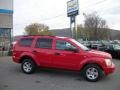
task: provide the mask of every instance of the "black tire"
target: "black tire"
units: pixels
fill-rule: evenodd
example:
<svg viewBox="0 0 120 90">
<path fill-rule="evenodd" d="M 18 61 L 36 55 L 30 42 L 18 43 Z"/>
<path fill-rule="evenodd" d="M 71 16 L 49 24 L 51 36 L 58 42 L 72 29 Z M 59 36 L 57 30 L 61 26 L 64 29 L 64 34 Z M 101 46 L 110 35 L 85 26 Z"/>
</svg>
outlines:
<svg viewBox="0 0 120 90">
<path fill-rule="evenodd" d="M 103 77 L 104 73 L 103 75 L 103 71 L 98 65 L 94 64 L 88 64 L 88 65 L 84 67 L 83 72 L 83 76 L 86 80 L 91 82 L 95 82 L 99 80 Z"/>
<path fill-rule="evenodd" d="M 27 58 L 23 60 L 21 66 L 22 71 L 26 74 L 31 74 L 35 72 L 36 66 L 35 64 L 31 59 Z"/>
</svg>

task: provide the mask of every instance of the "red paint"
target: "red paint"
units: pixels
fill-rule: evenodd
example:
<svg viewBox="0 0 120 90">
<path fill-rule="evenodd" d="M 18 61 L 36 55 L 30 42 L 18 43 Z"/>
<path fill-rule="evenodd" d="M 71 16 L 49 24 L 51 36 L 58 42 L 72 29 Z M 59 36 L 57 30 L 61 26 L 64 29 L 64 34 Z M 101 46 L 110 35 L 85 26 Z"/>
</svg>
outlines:
<svg viewBox="0 0 120 90">
<path fill-rule="evenodd" d="M 111 55 L 107 53 L 99 51 L 93 50 L 88 50 L 86 51 L 84 50 L 71 39 L 66 37 L 49 36 L 24 36 L 20 38 L 14 46 L 13 49 L 13 61 L 17 63 L 21 63 L 21 58 L 25 56 L 28 56 L 32 58 L 32 60 L 34 60 L 38 66 L 50 68 L 56 68 L 70 70 L 74 70 L 78 71 L 82 70 L 82 69 L 86 64 L 93 63 L 99 65 L 103 70 L 106 75 L 107 75 L 114 72 L 115 68 L 115 66 L 113 63 L 111 66 L 107 66 L 105 62 L 105 59 L 112 59 Z M 75 47 L 77 48 L 78 52 L 69 51 L 63 50 L 56 50 L 56 41 L 58 40 L 62 40 L 70 43 Z M 35 45 L 38 38 L 49 38 L 53 39 L 52 46 L 52 48 L 51 49 L 35 48 Z M 30 37 L 34 39 L 32 44 L 31 47 L 23 47 L 19 45 L 19 41 L 23 38 L 30 38 Z M 32 52 L 35 51 L 37 52 Z"/>
</svg>

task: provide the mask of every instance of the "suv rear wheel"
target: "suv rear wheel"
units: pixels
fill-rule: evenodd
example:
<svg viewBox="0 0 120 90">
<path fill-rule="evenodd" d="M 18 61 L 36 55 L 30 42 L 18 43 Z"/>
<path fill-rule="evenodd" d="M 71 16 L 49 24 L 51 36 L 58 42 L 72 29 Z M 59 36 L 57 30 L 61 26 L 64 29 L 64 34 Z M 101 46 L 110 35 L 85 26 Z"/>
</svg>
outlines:
<svg viewBox="0 0 120 90">
<path fill-rule="evenodd" d="M 21 65 L 21 68 L 24 73 L 29 74 L 33 73 L 35 70 L 36 65 L 35 64 L 31 59 L 27 58 L 25 59 L 24 59 Z"/>
<path fill-rule="evenodd" d="M 85 67 L 83 70 L 83 74 L 84 78 L 88 81 L 95 82 L 101 79 L 102 76 L 103 78 L 103 72 L 101 68 L 97 65 L 95 64 L 90 64 L 86 66 Z"/>
</svg>

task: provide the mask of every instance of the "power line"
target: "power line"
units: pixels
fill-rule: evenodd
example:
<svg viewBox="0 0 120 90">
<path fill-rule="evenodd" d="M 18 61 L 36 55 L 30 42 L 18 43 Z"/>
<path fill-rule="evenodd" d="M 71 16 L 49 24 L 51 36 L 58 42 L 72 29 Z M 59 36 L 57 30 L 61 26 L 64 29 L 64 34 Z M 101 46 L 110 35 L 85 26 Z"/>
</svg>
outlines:
<svg viewBox="0 0 120 90">
<path fill-rule="evenodd" d="M 98 8 L 98 10 L 107 11 L 108 13 L 108 10 L 118 9 L 117 8 L 119 9 L 120 6 L 109 7 L 109 9 L 106 5 L 104 8 L 104 6 L 100 8 Z"/>
<path fill-rule="evenodd" d="M 67 17 L 66 13 L 64 13 L 51 17 L 42 19 L 39 21 L 47 21 L 58 18 L 59 17 L 65 16 L 66 15 Z M 105 2 L 106 1 L 108 0 L 102 0 L 100 1 L 99 1 L 91 5 L 90 5 L 85 8 L 80 8 L 84 10 L 84 9 L 91 8 L 92 5 L 92 7 Z"/>
<path fill-rule="evenodd" d="M 100 1 L 99 1 L 89 6 L 88 7 L 88 8 L 92 6 L 93 7 L 99 4 L 101 4 L 109 0 L 102 0 Z"/>
<path fill-rule="evenodd" d="M 57 15 L 56 16 L 43 19 L 39 20 L 41 21 L 45 21 L 53 19 L 66 15 L 65 13 Z"/>
<path fill-rule="evenodd" d="M 65 13 L 61 14 L 60 14 L 56 16 L 48 18 L 42 19 L 39 21 L 46 21 L 54 19 L 59 17 L 64 16 L 67 14 Z M 95 6 L 99 4 L 103 3 L 108 0 L 102 0 L 100 1 L 99 1 L 91 5 L 90 5 L 85 8 L 80 8 L 82 9 L 86 9 L 92 6 Z"/>
</svg>

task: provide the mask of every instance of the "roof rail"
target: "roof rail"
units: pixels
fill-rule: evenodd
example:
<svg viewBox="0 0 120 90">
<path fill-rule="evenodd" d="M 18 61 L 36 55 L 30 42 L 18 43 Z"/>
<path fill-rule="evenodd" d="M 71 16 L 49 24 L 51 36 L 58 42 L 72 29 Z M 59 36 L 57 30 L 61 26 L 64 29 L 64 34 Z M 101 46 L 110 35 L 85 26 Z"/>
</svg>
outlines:
<svg viewBox="0 0 120 90">
<path fill-rule="evenodd" d="M 55 37 L 55 35 L 23 35 L 23 37 L 32 36 L 46 36 Z"/>
</svg>

